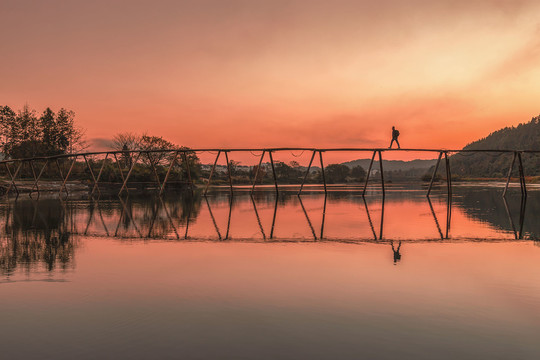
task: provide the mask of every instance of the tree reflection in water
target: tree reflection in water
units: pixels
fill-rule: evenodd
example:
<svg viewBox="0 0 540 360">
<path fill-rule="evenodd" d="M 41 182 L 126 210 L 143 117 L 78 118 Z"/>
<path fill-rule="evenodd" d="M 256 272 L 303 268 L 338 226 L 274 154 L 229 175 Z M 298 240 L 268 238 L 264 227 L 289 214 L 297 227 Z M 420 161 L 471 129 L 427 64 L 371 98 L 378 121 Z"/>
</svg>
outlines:
<svg viewBox="0 0 540 360">
<path fill-rule="evenodd" d="M 12 274 L 18 267 L 30 271 L 35 264 L 43 264 L 49 272 L 59 267 L 65 269 L 69 268 L 72 264 L 75 249 L 77 245 L 68 222 L 73 213 L 65 207 L 65 203 L 59 200 L 47 200 L 37 201 L 29 200 L 27 201 L 15 201 L 2 208 L 4 222 L 0 248 L 0 272 L 5 275 Z"/>
<path fill-rule="evenodd" d="M 192 240 L 202 239 L 197 221 L 206 218 L 209 223 L 203 228 L 212 234 L 204 240 L 231 241 L 231 224 L 245 225 L 253 220 L 257 233 L 248 238 L 235 238 L 235 240 L 264 241 L 280 241 L 291 239 L 286 236 L 276 237 L 275 232 L 281 225 L 284 218 L 295 223 L 305 223 L 301 226 L 304 236 L 294 241 L 358 241 L 383 242 L 395 240 L 384 236 L 385 207 L 410 201 L 427 203 L 428 214 L 433 218 L 433 228 L 418 231 L 435 231 L 440 240 L 451 239 L 450 230 L 453 202 L 465 215 L 512 234 L 515 239 L 537 239 L 540 232 L 540 225 L 535 220 L 527 222 L 526 212 L 537 212 L 540 202 L 537 197 L 529 197 L 528 203 L 523 198 L 518 205 L 516 199 L 506 200 L 496 191 L 481 192 L 474 189 L 457 194 L 454 200 L 440 196 L 438 203 L 439 214 L 443 205 L 446 210 L 446 220 L 441 221 L 431 199 L 398 192 L 388 194 L 384 198 L 374 197 L 365 198 L 352 191 L 330 191 L 327 195 L 306 192 L 301 196 L 283 191 L 278 198 L 272 191 L 260 191 L 251 195 L 247 192 L 237 192 L 232 198 L 228 192 L 217 192 L 209 198 L 198 192 L 188 192 L 181 194 L 168 194 L 163 197 L 156 196 L 64 201 L 57 199 L 7 201 L 0 205 L 0 217 L 4 229 L 0 244 L 0 272 L 8 275 L 21 268 L 30 271 L 36 264 L 41 264 L 49 271 L 73 267 L 74 254 L 77 247 L 77 235 L 110 237 L 132 239 L 136 238 L 149 239 Z M 326 228 L 327 217 L 335 210 L 332 204 L 344 205 L 349 209 L 360 212 L 364 228 L 372 235 L 362 238 L 351 232 L 351 238 L 329 235 L 335 228 Z M 394 253 L 394 263 L 400 260 L 401 238 L 399 244 L 389 243 Z M 293 213 L 298 213 L 300 217 L 290 220 Z"/>
</svg>

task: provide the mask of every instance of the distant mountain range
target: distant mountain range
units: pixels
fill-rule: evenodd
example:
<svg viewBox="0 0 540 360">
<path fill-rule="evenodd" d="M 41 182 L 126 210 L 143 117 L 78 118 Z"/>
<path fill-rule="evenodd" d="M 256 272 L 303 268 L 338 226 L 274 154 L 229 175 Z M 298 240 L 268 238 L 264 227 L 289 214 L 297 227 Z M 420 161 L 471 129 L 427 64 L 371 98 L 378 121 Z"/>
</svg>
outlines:
<svg viewBox="0 0 540 360">
<path fill-rule="evenodd" d="M 395 160 L 383 160 L 383 167 L 385 172 L 390 171 L 400 171 L 423 170 L 427 170 L 431 167 L 435 165 L 436 161 L 435 159 L 429 160 L 413 160 L 409 161 Z M 369 159 L 359 159 L 342 163 L 350 168 L 351 168 L 359 165 L 367 171 L 371 160 Z M 379 171 L 379 161 L 374 161 L 372 169 Z"/>
</svg>

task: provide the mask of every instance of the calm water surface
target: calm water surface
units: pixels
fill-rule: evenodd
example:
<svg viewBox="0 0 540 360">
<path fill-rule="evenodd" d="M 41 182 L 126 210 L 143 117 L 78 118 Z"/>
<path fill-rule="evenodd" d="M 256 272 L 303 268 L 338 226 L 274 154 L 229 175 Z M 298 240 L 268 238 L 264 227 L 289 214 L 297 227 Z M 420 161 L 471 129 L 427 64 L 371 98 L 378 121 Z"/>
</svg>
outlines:
<svg viewBox="0 0 540 360">
<path fill-rule="evenodd" d="M 329 359 L 540 359 L 540 224 L 540 192 L 532 188 L 525 203 L 514 188 L 504 202 L 499 187 L 456 186 L 451 202 L 440 187 L 429 202 L 421 188 L 393 185 L 384 199 L 375 188 L 363 200 L 357 189 L 333 188 L 327 196 L 313 188 L 300 198 L 285 190 L 277 198 L 271 190 L 258 192 L 253 198 L 240 189 L 231 200 L 227 191 L 216 191 L 206 198 L 197 194 L 169 194 L 163 198 L 155 197 L 90 200 L 43 198 L 37 201 L 25 197 L 0 203 L 0 223 L 3 229 L 0 244 L 0 349 L 3 359 Z"/>
</svg>

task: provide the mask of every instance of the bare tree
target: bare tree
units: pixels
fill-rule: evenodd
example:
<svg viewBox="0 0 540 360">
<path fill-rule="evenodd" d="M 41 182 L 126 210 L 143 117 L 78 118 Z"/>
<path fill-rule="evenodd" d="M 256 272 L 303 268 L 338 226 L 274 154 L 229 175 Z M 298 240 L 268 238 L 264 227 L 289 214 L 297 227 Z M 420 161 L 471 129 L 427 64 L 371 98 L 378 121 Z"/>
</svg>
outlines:
<svg viewBox="0 0 540 360">
<path fill-rule="evenodd" d="M 125 132 L 114 135 L 111 144 L 112 149 L 117 150 L 138 150 L 141 144 L 142 136 L 136 134 L 131 132 Z"/>
</svg>

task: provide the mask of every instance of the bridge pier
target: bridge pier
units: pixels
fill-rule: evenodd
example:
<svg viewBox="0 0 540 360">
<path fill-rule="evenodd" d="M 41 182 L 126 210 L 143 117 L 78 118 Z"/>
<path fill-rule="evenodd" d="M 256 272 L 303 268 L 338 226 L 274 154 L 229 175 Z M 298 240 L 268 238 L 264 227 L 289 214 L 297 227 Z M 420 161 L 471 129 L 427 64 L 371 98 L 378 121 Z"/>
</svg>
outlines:
<svg viewBox="0 0 540 360">
<path fill-rule="evenodd" d="M 157 186 L 158 186 L 158 189 L 160 189 L 160 194 L 161 192 L 161 182 L 158 174 L 157 171 L 154 160 L 153 159 L 150 155 L 150 152 L 146 152 L 146 154 L 155 177 Z"/>
<path fill-rule="evenodd" d="M 118 170 L 119 171 L 122 182 L 124 182 L 125 178 L 123 171 L 122 166 L 119 160 L 118 161 L 117 153 L 114 153 L 115 162 L 117 166 Z"/>
<path fill-rule="evenodd" d="M 92 193 L 90 194 L 93 194 L 95 188 L 97 187 L 99 194 L 100 192 L 98 185 L 97 185 L 98 183 L 95 176 L 92 168 L 88 160 L 86 155 L 82 155 L 84 159 L 90 174 L 93 182 L 94 183 Z"/>
<path fill-rule="evenodd" d="M 6 195 L 8 195 L 12 187 L 15 189 L 17 196 L 20 194 L 15 182 L 15 180 L 17 177 L 24 162 L 20 161 L 19 165 L 16 169 L 14 174 L 12 175 L 11 171 L 8 165 L 8 162 L 5 163 L 5 166 L 10 177 L 11 181 L 11 182 L 6 191 Z M 13 161 L 13 162 L 15 166 L 15 161 Z"/>
<path fill-rule="evenodd" d="M 232 177 L 229 160 L 228 157 L 228 151 L 224 151 L 227 165 L 227 170 L 229 182 L 230 188 L 230 194 L 233 195 L 233 188 Z"/>
<path fill-rule="evenodd" d="M 213 176 L 217 163 L 218 160 L 221 153 L 221 150 L 219 150 L 211 170 L 207 184 L 204 191 L 204 195 L 206 196 L 208 191 L 209 185 L 210 187 L 211 180 Z"/>
<path fill-rule="evenodd" d="M 324 166 L 323 161 L 322 151 L 320 149 L 319 152 L 320 161 L 322 177 L 323 182 L 325 195 L 327 194 L 327 186 L 326 182 Z"/>
<path fill-rule="evenodd" d="M 364 186 L 362 194 L 362 196 L 365 196 L 366 191 L 370 175 L 372 167 L 377 151 L 374 151 L 372 156 L 368 170 L 366 174 L 366 177 Z"/>
<path fill-rule="evenodd" d="M 378 151 L 379 155 L 379 164 L 381 176 L 382 192 L 383 199 L 385 196 L 385 186 L 384 175 L 382 159 L 382 154 L 381 150 Z"/>
<path fill-rule="evenodd" d="M 506 197 L 507 192 L 516 160 L 518 161 L 518 171 L 519 175 L 520 187 L 522 197 L 527 197 L 526 181 L 525 180 L 524 168 L 522 160 L 522 151 L 514 151 L 512 161 L 509 169 L 505 186 L 502 196 Z"/>
<path fill-rule="evenodd" d="M 271 165 L 273 176 L 275 187 L 275 191 L 277 196 L 279 192 L 278 186 L 278 182 L 275 170 L 275 167 L 272 154 L 272 151 L 268 151 L 269 154 Z"/>
<path fill-rule="evenodd" d="M 32 159 L 30 162 L 34 179 L 35 180 L 30 191 L 30 198 L 35 188 L 38 194 L 38 198 L 40 196 L 39 183 L 39 181 L 42 175 L 47 167 L 49 163 L 49 159 L 46 159 L 45 163 L 41 169 L 38 175 L 36 176 L 35 168 Z"/>
<path fill-rule="evenodd" d="M 162 195 L 165 189 L 166 184 L 173 167 L 176 162 L 178 155 L 179 152 L 177 150 L 172 157 L 170 164 L 164 179 L 163 183 L 161 184 L 161 188 L 159 194 L 160 195 Z"/>
<path fill-rule="evenodd" d="M 522 161 L 522 153 L 520 152 L 518 152 L 519 169 L 520 177 L 520 181 L 522 197 L 527 197 L 527 191 L 526 187 L 525 178 L 524 169 Z"/>
<path fill-rule="evenodd" d="M 185 163 L 186 169 L 187 174 L 191 192 L 193 193 L 194 189 L 194 185 L 192 180 L 190 167 L 187 154 L 186 155 L 186 151 L 184 151 L 183 154 L 183 159 Z"/>
<path fill-rule="evenodd" d="M 440 152 L 438 158 L 433 174 L 429 185 L 428 191 L 426 196 L 429 197 L 431 192 L 434 181 L 435 180 L 438 169 L 443 153 L 444 152 Z"/>
<path fill-rule="evenodd" d="M 514 152 L 513 154 L 513 158 L 509 170 L 505 187 L 502 197 L 506 197 L 506 195 L 511 178 L 511 177 L 516 159 L 517 157 L 517 152 Z"/>
<path fill-rule="evenodd" d="M 260 171 L 260 168 L 262 164 L 263 159 L 265 154 L 265 150 L 263 150 L 257 167 L 256 172 L 254 175 L 254 179 L 252 188 L 250 194 L 253 194 L 254 190 L 255 192 L 255 188 L 257 181 L 258 175 Z"/>
<path fill-rule="evenodd" d="M 299 190 L 298 195 L 301 195 L 301 193 L 303 189 L 304 184 L 309 174 L 309 172 L 311 168 L 312 163 L 316 154 L 316 153 L 315 149 L 312 153 L 312 155 L 307 169 Z"/>
<path fill-rule="evenodd" d="M 129 150 L 67 154 L 20 159 L 0 160 L 4 164 L 9 182 L 6 192 L 10 193 L 13 189 L 19 195 L 21 188 L 21 182 L 17 183 L 18 176 L 28 173 L 22 169 L 27 163 L 34 181 L 30 190 L 30 194 L 42 192 L 43 176 L 51 161 L 55 161 L 62 183 L 59 192 L 69 194 L 66 184 L 76 164 L 79 157 L 83 157 L 90 179 L 93 184 L 89 192 L 92 197 L 96 192 L 101 193 L 100 182 L 109 156 L 113 156 L 122 181 L 119 196 L 125 191 L 129 193 L 127 186 L 130 178 L 141 156 L 145 155 L 149 161 L 148 167 L 154 175 L 156 184 L 161 195 L 164 191 L 173 167 L 181 164 L 177 156 L 182 156 L 185 168 L 185 176 L 193 193 L 195 187 L 192 175 L 192 169 L 189 162 L 189 153 L 218 151 L 203 194 L 207 195 L 220 156 L 224 151 L 227 164 L 228 179 L 230 192 L 234 193 L 233 176 L 228 152 L 262 151 L 251 187 L 251 194 L 253 194 L 258 183 L 264 157 L 268 152 L 276 194 L 280 194 L 276 166 L 273 157 L 275 152 L 296 150 L 311 151 L 312 155 L 297 194 L 301 195 L 312 167 L 317 151 L 321 168 L 321 179 L 325 194 L 329 193 L 324 164 L 323 152 L 371 151 L 372 155 L 361 195 L 365 196 L 376 156 L 378 156 L 382 196 L 386 196 L 386 185 L 384 175 L 382 152 L 387 151 L 438 153 L 437 161 L 427 191 L 427 196 L 430 196 L 444 153 L 446 170 L 447 192 L 451 196 L 453 191 L 449 153 L 474 153 L 478 152 L 493 153 L 514 153 L 502 196 L 506 196 L 516 161 L 519 167 L 520 190 L 523 197 L 527 196 L 527 190 L 523 158 L 524 153 L 539 154 L 540 150 L 501 150 L 497 149 L 473 150 L 466 149 L 458 150 L 443 150 L 435 149 L 337 148 L 320 149 L 314 148 L 274 148 L 252 149 L 195 149 L 179 148 L 179 149 Z M 159 176 L 161 154 L 174 154 L 163 182 Z M 68 172 L 64 175 L 65 166 L 62 159 L 68 159 L 72 161 Z M 101 158 L 102 163 L 98 170 L 92 161 Z M 37 169 L 35 164 L 44 162 L 43 168 Z M 122 158 L 118 158 L 118 154 L 122 154 Z"/>
<path fill-rule="evenodd" d="M 132 161 L 130 168 L 126 176 L 125 177 L 123 184 L 118 194 L 120 196 L 122 193 L 124 189 L 125 189 L 128 194 L 129 192 L 129 191 L 127 187 L 127 183 L 130 177 L 135 166 L 141 155 L 141 152 L 139 152 L 134 161 Z"/>
<path fill-rule="evenodd" d="M 66 184 L 70 175 L 71 175 L 73 169 L 75 164 L 78 157 L 79 156 L 74 156 L 73 160 L 67 173 L 66 176 L 63 180 L 62 185 L 60 190 L 60 194 L 61 193 L 63 189 L 66 193 L 66 195 L 69 195 Z"/>
<path fill-rule="evenodd" d="M 322 240 L 324 239 L 324 231 L 325 219 L 327 203 L 327 194 L 325 193 L 323 205 L 322 217 L 321 222 L 320 235 L 319 239 Z"/>
<path fill-rule="evenodd" d="M 101 179 L 101 175 L 103 172 L 104 167 L 105 169 L 105 164 L 107 161 L 108 156 L 109 158 L 109 153 L 105 154 L 105 157 L 101 163 L 101 167 L 100 167 L 98 175 L 96 179 L 96 183 L 95 183 L 91 193 L 90 194 L 90 195 L 94 195 L 94 193 L 96 190 L 96 188 L 101 195 L 101 191 L 99 189 L 98 182 L 99 184 L 99 179 Z"/>
<path fill-rule="evenodd" d="M 448 151 L 444 153 L 445 157 L 446 172 L 447 184 L 447 192 L 449 197 L 453 196 L 452 195 L 452 187 L 451 172 L 449 159 L 448 155 Z"/>
<path fill-rule="evenodd" d="M 378 154 L 379 162 L 379 169 L 381 177 L 381 187 L 383 199 L 385 196 L 385 186 L 384 173 L 382 159 L 382 150 L 378 149 L 379 150 L 374 150 L 373 153 L 368 170 L 366 174 L 366 178 L 363 189 L 362 194 L 363 198 L 365 195 L 370 176 L 371 170 L 373 166 L 375 156 Z"/>
</svg>

